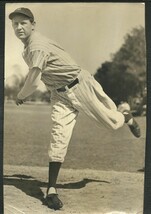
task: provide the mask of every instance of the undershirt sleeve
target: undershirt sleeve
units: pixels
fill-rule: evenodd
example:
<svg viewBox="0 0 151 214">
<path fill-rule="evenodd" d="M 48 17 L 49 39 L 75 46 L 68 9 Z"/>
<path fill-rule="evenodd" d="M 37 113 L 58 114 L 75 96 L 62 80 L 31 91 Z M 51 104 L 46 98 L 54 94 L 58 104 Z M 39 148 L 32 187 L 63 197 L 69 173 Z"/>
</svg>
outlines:
<svg viewBox="0 0 151 214">
<path fill-rule="evenodd" d="M 41 71 L 40 69 L 35 67 L 36 68 L 34 68 L 30 70 L 29 71 L 28 75 L 23 87 L 17 96 L 17 98 L 22 100 L 26 98 L 32 94 L 37 88 L 39 84 L 41 77 Z"/>
</svg>

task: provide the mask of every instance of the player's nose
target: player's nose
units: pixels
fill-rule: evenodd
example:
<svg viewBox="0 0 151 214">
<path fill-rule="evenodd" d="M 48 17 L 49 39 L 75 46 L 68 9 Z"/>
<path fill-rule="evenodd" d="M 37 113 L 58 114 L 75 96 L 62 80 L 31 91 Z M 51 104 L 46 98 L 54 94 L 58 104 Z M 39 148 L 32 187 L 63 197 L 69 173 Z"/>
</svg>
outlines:
<svg viewBox="0 0 151 214">
<path fill-rule="evenodd" d="M 20 29 L 22 29 L 22 25 L 19 23 L 18 23 L 17 27 L 18 31 Z"/>
</svg>

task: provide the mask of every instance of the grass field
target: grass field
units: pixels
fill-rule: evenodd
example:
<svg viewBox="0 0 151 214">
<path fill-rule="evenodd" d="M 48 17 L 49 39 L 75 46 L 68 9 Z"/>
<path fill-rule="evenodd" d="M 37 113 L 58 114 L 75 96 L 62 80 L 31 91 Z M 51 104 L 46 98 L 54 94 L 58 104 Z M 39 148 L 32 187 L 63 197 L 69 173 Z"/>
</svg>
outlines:
<svg viewBox="0 0 151 214">
<path fill-rule="evenodd" d="M 84 169 L 84 168 L 104 170 L 111 170 L 135 172 L 144 167 L 145 145 L 146 124 L 145 117 L 140 117 L 136 118 L 142 129 L 142 136 L 140 139 L 136 139 L 130 132 L 126 125 L 117 131 L 111 131 L 103 127 L 99 128 L 89 119 L 85 116 L 80 114 L 77 121 L 65 161 L 62 168 Z M 50 113 L 51 109 L 51 105 L 29 105 L 15 106 L 15 104 L 5 104 L 4 115 L 4 164 L 16 165 L 39 166 L 48 166 L 48 154 L 47 152 L 49 144 L 51 123 L 51 118 Z"/>
</svg>

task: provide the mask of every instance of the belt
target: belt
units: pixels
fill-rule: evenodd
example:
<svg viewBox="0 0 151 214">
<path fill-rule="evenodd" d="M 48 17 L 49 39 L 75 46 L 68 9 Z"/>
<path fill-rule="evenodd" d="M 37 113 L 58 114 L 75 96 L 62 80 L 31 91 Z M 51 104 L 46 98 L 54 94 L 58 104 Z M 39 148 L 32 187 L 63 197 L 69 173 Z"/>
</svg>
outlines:
<svg viewBox="0 0 151 214">
<path fill-rule="evenodd" d="M 79 83 L 79 79 L 77 77 L 74 81 L 67 85 L 63 87 L 57 89 L 58 92 L 65 92 L 67 87 L 69 90 L 71 88 L 77 84 Z"/>
</svg>

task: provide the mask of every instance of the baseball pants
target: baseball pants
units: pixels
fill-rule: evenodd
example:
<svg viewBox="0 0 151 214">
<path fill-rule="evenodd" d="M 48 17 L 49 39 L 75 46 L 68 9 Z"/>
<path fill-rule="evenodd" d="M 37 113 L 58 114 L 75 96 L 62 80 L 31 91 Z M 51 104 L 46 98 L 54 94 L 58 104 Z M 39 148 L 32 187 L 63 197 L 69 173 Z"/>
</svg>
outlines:
<svg viewBox="0 0 151 214">
<path fill-rule="evenodd" d="M 84 112 L 85 114 L 95 121 L 98 126 L 102 126 L 103 125 L 114 130 L 115 130 L 123 126 L 125 120 L 123 114 L 117 110 L 117 108 L 113 101 L 106 95 L 101 86 L 88 71 L 82 70 L 78 76 L 79 83 L 69 89 L 67 87 L 65 92 L 59 92 L 56 90 L 52 91 L 51 96 L 52 110 L 51 114 L 52 118 L 52 122 L 51 139 L 49 151 L 49 155 L 50 161 L 63 162 L 66 155 L 68 146 L 76 121 L 77 116 L 80 111 Z"/>
</svg>

